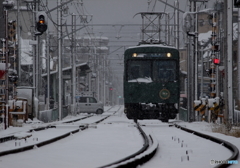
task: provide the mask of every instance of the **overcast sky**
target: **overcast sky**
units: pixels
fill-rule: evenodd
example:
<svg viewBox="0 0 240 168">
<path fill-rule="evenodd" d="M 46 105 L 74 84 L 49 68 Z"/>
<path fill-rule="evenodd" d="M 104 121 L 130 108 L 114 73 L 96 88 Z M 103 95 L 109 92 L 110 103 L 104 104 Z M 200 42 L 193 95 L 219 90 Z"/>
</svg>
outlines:
<svg viewBox="0 0 240 168">
<path fill-rule="evenodd" d="M 163 12 L 161 11 L 169 12 L 173 12 L 172 8 L 157 0 L 83 0 L 85 6 L 87 10 L 88 14 L 93 14 L 94 17 L 93 20 L 94 23 L 120 23 L 118 24 L 127 23 L 135 23 L 140 20 L 140 16 L 135 18 L 133 18 L 134 15 L 139 12 L 152 12 L 150 11 L 159 12 Z M 179 5 L 181 10 L 185 11 L 189 10 L 188 1 L 189 0 L 179 0 Z M 175 0 L 164 0 L 162 1 L 167 1 L 170 5 L 174 5 Z M 213 2 L 209 3 L 209 7 L 212 7 L 212 3 Z M 210 1 L 214 1 L 216 0 L 212 0 Z"/>
<path fill-rule="evenodd" d="M 133 17 L 136 13 L 143 12 L 152 12 L 150 11 L 159 12 L 163 12 L 171 13 L 173 12 L 173 8 L 166 5 L 159 0 L 82 0 L 83 6 L 80 4 L 81 0 L 77 0 L 79 1 L 74 1 L 68 4 L 69 9 L 68 13 L 83 14 L 89 15 L 93 15 L 92 24 L 122 24 L 137 23 L 141 23 L 141 19 L 140 16 Z M 189 0 L 179 0 L 179 8 L 183 11 L 189 11 Z M 57 0 L 48 0 L 48 8 L 51 9 L 57 6 Z M 212 7 L 213 2 L 215 2 L 218 0 L 211 0 L 205 4 L 206 8 Z M 175 0 L 161 0 L 166 2 L 171 5 L 174 5 Z M 50 14 L 56 19 L 56 10 Z M 68 21 L 71 21 L 71 17 L 68 17 Z M 202 3 L 196 3 L 199 5 Z M 182 13 L 179 14 L 182 16 Z"/>
</svg>

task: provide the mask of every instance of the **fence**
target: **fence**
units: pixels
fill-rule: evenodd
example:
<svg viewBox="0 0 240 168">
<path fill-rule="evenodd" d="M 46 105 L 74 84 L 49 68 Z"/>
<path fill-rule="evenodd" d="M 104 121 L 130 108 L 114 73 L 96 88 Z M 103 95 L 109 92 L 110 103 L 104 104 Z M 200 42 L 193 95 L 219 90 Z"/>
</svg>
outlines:
<svg viewBox="0 0 240 168">
<path fill-rule="evenodd" d="M 179 119 L 183 121 L 188 121 L 187 116 L 188 118 L 187 114 L 188 112 L 186 111 L 188 110 L 182 107 L 180 107 L 179 114 Z M 240 123 L 240 111 L 235 109 L 234 112 L 233 123 Z"/>
<path fill-rule="evenodd" d="M 38 119 L 46 123 L 49 122 L 58 121 L 59 119 L 59 112 L 58 108 L 55 108 L 53 109 L 41 111 L 39 111 L 39 117 Z M 67 106 L 63 106 L 62 114 L 62 118 L 66 117 L 69 113 L 70 115 L 70 107 L 68 104 Z"/>
</svg>

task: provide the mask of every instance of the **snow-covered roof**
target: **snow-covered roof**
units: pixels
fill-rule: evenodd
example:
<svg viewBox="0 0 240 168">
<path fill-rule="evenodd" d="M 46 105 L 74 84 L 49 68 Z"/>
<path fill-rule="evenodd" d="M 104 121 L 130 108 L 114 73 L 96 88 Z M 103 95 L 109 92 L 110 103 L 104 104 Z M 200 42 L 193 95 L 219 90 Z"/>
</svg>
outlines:
<svg viewBox="0 0 240 168">
<path fill-rule="evenodd" d="M 97 49 L 104 50 L 109 50 L 109 48 L 104 46 L 102 47 L 97 47 Z"/>
<path fill-rule="evenodd" d="M 149 47 L 161 47 L 168 48 L 177 49 L 175 47 L 171 46 L 164 45 L 160 44 L 141 44 L 143 45 L 135 46 L 128 47 L 128 49 L 135 48 Z"/>
<path fill-rule="evenodd" d="M 209 31 L 205 33 L 199 33 L 198 38 L 199 43 L 200 41 L 200 45 L 202 45 L 208 41 L 209 39 L 210 38 L 211 38 L 212 31 Z"/>
<path fill-rule="evenodd" d="M 78 64 L 77 63 L 76 68 L 79 67 L 84 66 L 88 66 L 87 62 L 82 63 Z M 69 70 L 73 67 L 70 66 L 68 67 L 66 67 L 61 70 L 63 71 Z M 57 70 L 53 71 L 51 71 L 50 74 L 55 74 L 59 71 Z M 41 75 L 42 77 L 47 76 L 47 73 L 45 73 Z"/>
</svg>

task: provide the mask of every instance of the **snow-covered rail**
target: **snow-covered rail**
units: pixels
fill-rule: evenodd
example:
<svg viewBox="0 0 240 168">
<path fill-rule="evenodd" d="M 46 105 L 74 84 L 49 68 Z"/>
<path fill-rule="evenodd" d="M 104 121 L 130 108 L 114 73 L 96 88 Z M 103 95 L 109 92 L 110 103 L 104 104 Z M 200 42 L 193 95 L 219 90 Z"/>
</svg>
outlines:
<svg viewBox="0 0 240 168">
<path fill-rule="evenodd" d="M 36 129 L 31 129 L 27 132 L 25 133 L 19 134 L 19 138 L 13 135 L 7 137 L 3 137 L 1 138 L 1 142 L 11 141 L 19 139 L 25 139 L 27 142 L 27 138 L 31 137 L 30 133 L 33 132 L 41 132 L 42 135 L 44 131 L 50 131 L 55 128 L 60 127 L 60 129 L 64 127 L 69 127 L 68 131 L 64 130 L 64 129 L 60 131 L 61 132 L 57 134 L 46 138 L 41 141 L 36 140 L 33 142 L 29 142 L 26 144 L 18 144 L 16 142 L 12 142 L 12 143 L 16 143 L 11 149 L 8 149 L 0 151 L 0 156 L 21 152 L 32 149 L 52 143 L 78 132 L 86 129 L 92 124 L 97 124 L 103 121 L 112 115 L 101 116 L 97 116 L 95 120 L 92 122 L 88 124 L 80 124 L 82 123 L 75 124 L 78 122 L 82 120 L 87 119 L 90 117 L 95 117 L 91 115 L 89 116 L 72 120 L 64 121 L 66 122 L 61 122 L 61 124 L 48 125 L 44 127 L 34 128 Z"/>
<path fill-rule="evenodd" d="M 129 168 L 129 167 L 133 168 L 146 162 L 152 158 L 156 152 L 158 147 L 158 142 L 155 138 L 155 137 L 151 135 L 147 136 L 145 132 L 142 129 L 139 124 L 135 124 L 138 129 L 144 140 L 144 142 L 143 146 L 140 150 L 133 154 L 117 161 L 107 165 L 99 167 L 102 168 Z"/>
<path fill-rule="evenodd" d="M 221 144 L 227 148 L 231 151 L 232 151 L 232 156 L 226 159 L 227 160 L 237 160 L 239 153 L 239 151 L 237 147 L 229 142 L 226 141 L 212 136 L 201 133 L 187 128 L 183 127 L 179 125 L 175 124 L 175 127 L 180 128 L 180 129 L 190 133 L 198 136 L 212 141 L 216 143 Z M 230 166 L 230 164 L 220 164 L 216 166 L 214 167 L 216 168 L 224 168 Z"/>
<path fill-rule="evenodd" d="M 30 133 L 34 131 L 38 131 L 47 130 L 45 129 L 56 127 L 54 126 L 56 123 L 54 124 L 48 124 L 44 126 L 36 127 L 38 128 L 31 129 L 28 131 L 26 131 Z M 0 138 L 0 143 L 4 143 L 4 142 L 17 139 L 14 135 L 10 135 L 6 136 Z M 78 121 L 83 120 L 92 116 L 93 115 L 88 115 L 90 116 L 81 117 L 76 119 L 63 122 L 61 123 L 70 123 Z"/>
<path fill-rule="evenodd" d="M 56 123 L 48 124 L 47 125 L 38 127 L 38 128 L 31 129 L 27 132 L 40 131 L 45 130 L 49 128 L 55 127 L 56 124 L 59 124 L 59 122 Z M 78 118 L 72 119 L 67 120 L 60 123 L 66 124 L 69 123 L 74 123 L 88 118 L 93 116 L 94 115 L 90 115 L 86 116 L 82 117 L 82 116 Z M 0 143 L 6 143 L 4 142 L 14 140 L 17 138 L 13 135 L 7 135 L 9 136 L 0 137 Z M 114 106 L 110 107 L 110 108 L 106 110 L 106 112 L 110 111 Z M 104 119 L 102 120 L 102 119 L 97 122 L 99 122 L 103 121 Z M 116 111 L 117 111 L 121 108 L 119 107 Z"/>
</svg>

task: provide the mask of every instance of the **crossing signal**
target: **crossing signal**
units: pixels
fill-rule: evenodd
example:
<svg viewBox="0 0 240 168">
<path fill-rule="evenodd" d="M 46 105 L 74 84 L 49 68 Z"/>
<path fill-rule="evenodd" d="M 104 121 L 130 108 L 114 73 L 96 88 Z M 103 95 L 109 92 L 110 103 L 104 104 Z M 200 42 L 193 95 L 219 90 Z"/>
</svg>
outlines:
<svg viewBox="0 0 240 168">
<path fill-rule="evenodd" d="M 220 63 L 220 59 L 216 58 L 215 59 L 214 57 L 213 62 L 215 65 L 219 65 Z"/>
<path fill-rule="evenodd" d="M 46 14 L 42 12 L 39 12 L 37 15 L 37 19 L 36 28 L 39 33 L 35 35 L 42 35 L 47 29 Z"/>
</svg>

